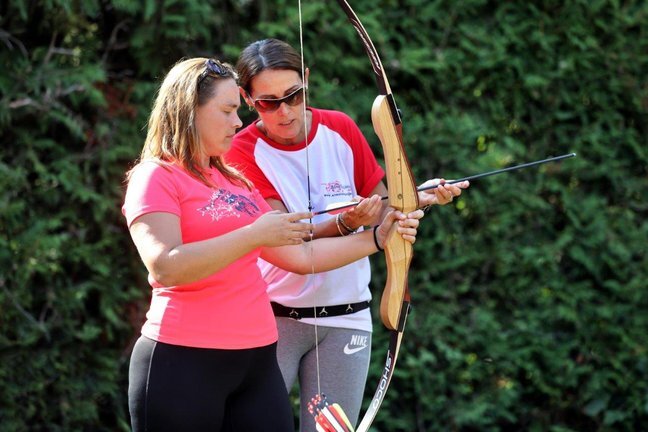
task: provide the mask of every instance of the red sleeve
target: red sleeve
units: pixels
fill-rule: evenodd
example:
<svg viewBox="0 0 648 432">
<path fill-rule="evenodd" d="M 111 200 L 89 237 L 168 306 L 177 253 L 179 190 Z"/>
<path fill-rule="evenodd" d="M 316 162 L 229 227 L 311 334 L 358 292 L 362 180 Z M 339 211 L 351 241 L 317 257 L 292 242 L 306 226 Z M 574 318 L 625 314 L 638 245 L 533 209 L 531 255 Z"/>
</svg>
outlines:
<svg viewBox="0 0 648 432">
<path fill-rule="evenodd" d="M 331 120 L 329 126 L 337 130 L 342 136 L 351 148 L 354 156 L 354 181 L 359 195 L 366 198 L 385 176 L 384 170 L 378 163 L 366 139 L 356 124 L 349 116 L 344 113 L 336 111 L 325 111 L 323 114 L 323 122 L 328 123 L 327 119 Z"/>
<path fill-rule="evenodd" d="M 234 137 L 231 148 L 224 156 L 227 163 L 241 172 L 247 179 L 251 181 L 265 199 L 274 199 L 283 202 L 281 197 L 256 163 L 254 155 L 254 149 L 256 141 L 256 137 L 249 130 L 250 127 L 257 127 L 253 124 L 241 131 Z"/>
</svg>

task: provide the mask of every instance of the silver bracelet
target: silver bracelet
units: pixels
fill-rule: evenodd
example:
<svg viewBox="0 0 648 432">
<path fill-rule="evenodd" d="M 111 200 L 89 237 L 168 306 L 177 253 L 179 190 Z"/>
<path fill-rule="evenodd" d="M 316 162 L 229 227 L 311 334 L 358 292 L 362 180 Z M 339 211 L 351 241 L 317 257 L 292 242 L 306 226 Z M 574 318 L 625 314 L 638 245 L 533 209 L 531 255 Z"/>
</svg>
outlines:
<svg viewBox="0 0 648 432">
<path fill-rule="evenodd" d="M 342 217 L 342 213 L 339 213 L 337 217 L 337 218 L 342 226 L 350 235 L 350 233 L 354 233 L 357 231 L 357 227 L 356 229 L 351 229 L 344 221 Z"/>
<path fill-rule="evenodd" d="M 341 213 L 340 213 L 336 216 L 335 220 L 336 226 L 338 231 L 341 237 L 342 236 L 346 236 L 347 235 L 343 233 L 341 228 L 340 225 L 340 219 Z"/>
</svg>

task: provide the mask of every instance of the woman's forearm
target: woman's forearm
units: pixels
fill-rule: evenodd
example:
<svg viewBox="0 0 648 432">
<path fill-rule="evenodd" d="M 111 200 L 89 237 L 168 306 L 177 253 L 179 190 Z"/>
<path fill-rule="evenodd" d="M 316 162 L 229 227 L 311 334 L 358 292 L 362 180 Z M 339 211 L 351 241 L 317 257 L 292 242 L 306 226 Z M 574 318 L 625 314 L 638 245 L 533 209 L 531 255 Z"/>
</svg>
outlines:
<svg viewBox="0 0 648 432">
<path fill-rule="evenodd" d="M 373 238 L 373 230 L 371 229 L 343 237 L 321 238 L 301 245 L 272 248 L 263 248 L 262 258 L 283 269 L 300 274 L 306 274 L 323 272 L 335 269 L 351 263 L 378 251 Z"/>
<path fill-rule="evenodd" d="M 254 236 L 248 235 L 249 225 L 215 238 L 192 243 L 182 244 L 169 251 L 166 260 L 162 260 L 158 267 L 164 268 L 169 278 L 167 285 L 172 286 L 194 282 L 209 276 L 221 270 L 251 252 L 259 246 L 254 240 Z"/>
</svg>

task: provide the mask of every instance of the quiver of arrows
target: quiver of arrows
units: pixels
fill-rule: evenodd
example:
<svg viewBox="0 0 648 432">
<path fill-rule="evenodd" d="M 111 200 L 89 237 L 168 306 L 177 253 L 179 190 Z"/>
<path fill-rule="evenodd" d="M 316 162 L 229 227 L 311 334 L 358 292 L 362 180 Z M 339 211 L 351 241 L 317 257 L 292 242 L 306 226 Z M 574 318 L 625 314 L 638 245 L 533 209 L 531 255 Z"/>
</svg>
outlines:
<svg viewBox="0 0 648 432">
<path fill-rule="evenodd" d="M 319 432 L 354 432 L 354 429 L 340 405 L 336 403 L 332 404 L 329 404 L 324 394 L 318 394 L 313 397 L 308 405 L 308 410 L 315 419 L 316 429 Z"/>
</svg>

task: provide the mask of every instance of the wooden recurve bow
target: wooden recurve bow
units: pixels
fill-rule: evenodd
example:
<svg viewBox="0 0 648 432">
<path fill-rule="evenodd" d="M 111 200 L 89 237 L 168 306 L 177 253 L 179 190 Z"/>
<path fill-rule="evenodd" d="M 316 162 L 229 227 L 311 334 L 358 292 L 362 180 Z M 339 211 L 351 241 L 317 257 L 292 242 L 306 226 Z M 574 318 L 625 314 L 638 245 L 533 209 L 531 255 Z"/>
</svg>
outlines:
<svg viewBox="0 0 648 432">
<path fill-rule="evenodd" d="M 344 0 L 337 0 L 358 33 L 368 54 L 379 91 L 371 110 L 373 127 L 383 147 L 388 190 L 388 206 L 407 214 L 415 210 L 419 207 L 417 190 L 405 152 L 402 137 L 402 121 L 385 72 L 378 54 L 369 36 L 351 6 Z M 413 255 L 412 244 L 404 240 L 397 231 L 395 224 L 390 231 L 385 245 L 387 274 L 386 284 L 381 299 L 380 314 L 382 322 L 390 331 L 390 342 L 384 367 L 377 387 L 368 409 L 355 432 L 366 432 L 373 421 L 384 398 L 394 371 L 410 306 L 410 297 L 407 280 L 410 263 Z"/>
</svg>

